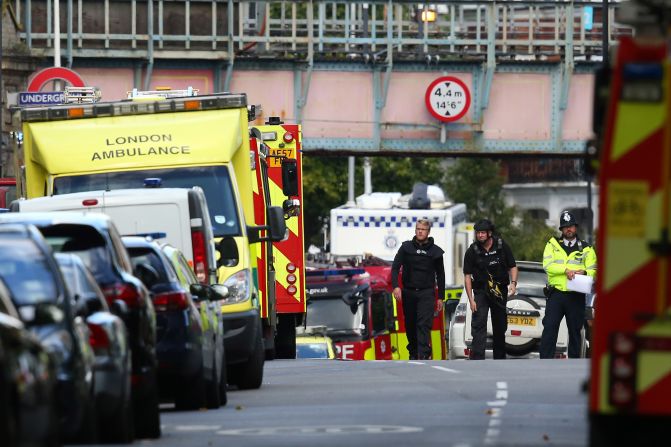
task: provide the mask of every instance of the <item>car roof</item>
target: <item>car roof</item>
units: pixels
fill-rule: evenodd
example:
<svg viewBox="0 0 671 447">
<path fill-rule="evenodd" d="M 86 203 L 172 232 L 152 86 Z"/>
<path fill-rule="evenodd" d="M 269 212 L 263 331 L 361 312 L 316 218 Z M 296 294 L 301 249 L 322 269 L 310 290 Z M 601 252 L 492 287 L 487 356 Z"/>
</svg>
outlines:
<svg viewBox="0 0 671 447">
<path fill-rule="evenodd" d="M 140 236 L 122 236 L 123 243 L 127 247 L 135 248 L 144 247 L 149 247 L 158 251 L 161 251 L 161 247 L 157 241 L 153 239 Z"/>
<path fill-rule="evenodd" d="M 112 221 L 110 217 L 101 213 L 88 213 L 68 211 L 46 211 L 44 212 L 20 212 L 0 213 L 0 223 L 31 223 L 37 226 L 43 226 L 61 224 L 86 224 L 101 229 L 105 229 L 109 227 Z"/>
</svg>

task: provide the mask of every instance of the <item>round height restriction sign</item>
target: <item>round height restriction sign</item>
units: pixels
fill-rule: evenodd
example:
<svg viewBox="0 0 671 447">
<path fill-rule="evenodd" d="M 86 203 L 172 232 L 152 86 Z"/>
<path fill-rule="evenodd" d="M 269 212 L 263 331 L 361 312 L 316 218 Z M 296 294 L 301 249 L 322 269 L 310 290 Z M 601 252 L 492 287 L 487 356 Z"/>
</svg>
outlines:
<svg viewBox="0 0 671 447">
<path fill-rule="evenodd" d="M 437 119 L 444 122 L 450 122 L 455 121 L 463 117 L 469 109 L 471 100 L 470 91 L 463 81 L 455 77 L 449 76 L 444 76 L 433 81 L 426 90 L 425 99 L 426 106 L 431 115 Z"/>
</svg>

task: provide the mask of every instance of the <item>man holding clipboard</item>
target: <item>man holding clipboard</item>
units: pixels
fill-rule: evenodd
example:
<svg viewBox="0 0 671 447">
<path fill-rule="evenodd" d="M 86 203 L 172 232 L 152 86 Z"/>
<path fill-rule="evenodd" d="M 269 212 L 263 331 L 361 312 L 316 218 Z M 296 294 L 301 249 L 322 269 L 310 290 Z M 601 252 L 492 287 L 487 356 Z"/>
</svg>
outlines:
<svg viewBox="0 0 671 447">
<path fill-rule="evenodd" d="M 584 323 L 585 309 L 585 293 L 591 291 L 591 285 L 596 273 L 596 253 L 591 245 L 577 237 L 577 222 L 572 214 L 566 211 L 561 214 L 559 228 L 562 233 L 562 237 L 553 237 L 546 244 L 543 256 L 543 266 L 548 276 L 548 288 L 546 308 L 543 320 L 543 331 L 539 350 L 541 359 L 554 358 L 557 338 L 561 320 L 565 317 L 569 336 L 568 353 L 569 358 L 579 358 L 581 341 L 580 332 Z"/>
</svg>

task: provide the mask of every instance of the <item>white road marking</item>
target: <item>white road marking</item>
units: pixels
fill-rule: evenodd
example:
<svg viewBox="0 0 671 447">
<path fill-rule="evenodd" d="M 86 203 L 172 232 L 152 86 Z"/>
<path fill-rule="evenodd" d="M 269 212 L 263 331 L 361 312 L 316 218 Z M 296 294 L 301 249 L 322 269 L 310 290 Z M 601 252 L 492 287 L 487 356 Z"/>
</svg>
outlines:
<svg viewBox="0 0 671 447">
<path fill-rule="evenodd" d="M 208 431 L 219 430 L 221 427 L 221 425 L 179 425 L 174 427 L 175 430 L 180 431 Z"/>
<path fill-rule="evenodd" d="M 413 364 L 422 365 L 426 364 L 424 362 L 414 361 L 408 361 L 408 364 Z"/>
<path fill-rule="evenodd" d="M 447 372 L 454 373 L 459 373 L 460 371 L 449 368 L 444 367 L 440 366 L 432 366 L 432 368 Z"/>
<path fill-rule="evenodd" d="M 497 400 L 495 401 L 491 401 L 487 402 L 487 405 L 491 407 L 499 407 L 504 406 L 507 404 L 507 400 Z"/>
<path fill-rule="evenodd" d="M 497 390 L 496 394 L 496 398 L 499 399 L 507 399 L 508 397 L 508 392 L 507 390 L 503 390 L 499 389 L 501 390 Z"/>
<path fill-rule="evenodd" d="M 486 445 L 492 445 L 497 444 L 501 430 L 493 427 L 499 427 L 503 424 L 500 418 L 502 409 L 507 403 L 508 395 L 507 382 L 496 382 L 496 400 L 487 402 L 488 407 L 488 414 L 490 415 L 489 426 L 486 432 L 483 442 Z"/>
</svg>

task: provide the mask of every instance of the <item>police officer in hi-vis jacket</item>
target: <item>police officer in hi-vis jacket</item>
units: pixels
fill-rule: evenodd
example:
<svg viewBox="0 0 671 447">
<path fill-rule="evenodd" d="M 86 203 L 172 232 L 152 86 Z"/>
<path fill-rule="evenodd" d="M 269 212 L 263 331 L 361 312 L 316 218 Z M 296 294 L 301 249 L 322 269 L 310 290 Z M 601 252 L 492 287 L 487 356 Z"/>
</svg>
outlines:
<svg viewBox="0 0 671 447">
<path fill-rule="evenodd" d="M 549 290 L 543 322 L 543 330 L 540 346 L 540 358 L 555 358 L 556 343 L 561 319 L 565 317 L 569 336 L 568 355 L 571 359 L 580 357 L 581 333 L 585 316 L 585 294 L 569 290 L 568 281 L 574 279 L 578 275 L 586 275 L 595 278 L 597 260 L 595 251 L 591 245 L 577 237 L 577 223 L 574 216 L 566 211 L 561 214 L 559 228 L 562 233 L 561 237 L 553 237 L 546 244 L 543 256 L 543 265 L 548 277 L 548 286 Z"/>
</svg>

